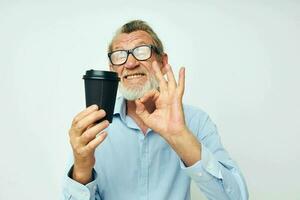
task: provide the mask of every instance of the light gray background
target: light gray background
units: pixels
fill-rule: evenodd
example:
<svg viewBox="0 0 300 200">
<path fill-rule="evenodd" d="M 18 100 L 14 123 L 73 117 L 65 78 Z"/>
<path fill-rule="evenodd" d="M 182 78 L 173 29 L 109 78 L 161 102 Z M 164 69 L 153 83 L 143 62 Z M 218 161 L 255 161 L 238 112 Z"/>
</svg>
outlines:
<svg viewBox="0 0 300 200">
<path fill-rule="evenodd" d="M 0 82 L 1 100 L 0 179 L 0 199 L 58 199 L 61 181 L 70 147 L 68 141 L 68 130 L 73 116 L 84 108 L 84 99 L 82 74 L 88 69 L 107 69 L 106 47 L 116 29 L 127 20 L 139 18 L 148 21 L 164 42 L 169 56 L 169 60 L 177 75 L 180 66 L 186 66 L 186 85 L 185 102 L 202 108 L 209 113 L 218 126 L 224 145 L 242 169 L 247 181 L 251 199 L 279 199 L 300 199 L 299 169 L 300 99 L 299 91 L 300 13 L 299 1 L 200 1 L 172 1 L 168 2 L 156 1 L 116 1 L 112 3 L 96 1 L 6 1 L 0 0 L 0 58 L 1 75 Z M 204 199 L 200 193 L 193 185 L 192 193 L 193 199 Z"/>
</svg>

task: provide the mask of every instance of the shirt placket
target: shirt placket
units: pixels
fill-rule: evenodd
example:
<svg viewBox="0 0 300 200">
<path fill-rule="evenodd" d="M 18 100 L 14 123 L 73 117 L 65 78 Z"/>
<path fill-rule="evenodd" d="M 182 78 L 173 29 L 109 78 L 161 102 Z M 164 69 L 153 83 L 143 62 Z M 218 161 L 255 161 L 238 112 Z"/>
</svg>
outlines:
<svg viewBox="0 0 300 200">
<path fill-rule="evenodd" d="M 144 135 L 142 132 L 140 135 L 139 133 L 140 147 L 140 156 L 141 164 L 140 177 L 140 181 L 139 185 L 141 194 L 141 200 L 148 200 L 148 196 L 149 190 L 148 192 L 149 172 L 149 159 L 148 142 L 148 138 L 144 136 Z"/>
</svg>

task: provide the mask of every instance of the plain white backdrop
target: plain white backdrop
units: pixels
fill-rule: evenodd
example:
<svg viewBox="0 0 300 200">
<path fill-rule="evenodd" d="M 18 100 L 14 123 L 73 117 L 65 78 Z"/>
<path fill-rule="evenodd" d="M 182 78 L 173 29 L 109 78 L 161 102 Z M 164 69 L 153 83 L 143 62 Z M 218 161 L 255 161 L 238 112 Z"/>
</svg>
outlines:
<svg viewBox="0 0 300 200">
<path fill-rule="evenodd" d="M 177 75 L 180 66 L 186 66 L 186 84 L 185 103 L 198 106 L 208 112 L 217 125 L 224 145 L 244 173 L 250 194 L 250 199 L 259 200 L 300 199 L 299 189 L 300 169 L 299 121 L 300 109 L 299 79 L 300 69 L 300 5 L 299 1 L 286 0 L 278 1 L 169 1 L 126 1 L 116 0 L 111 3 L 103 1 L 9 1 L 0 0 L 0 69 L 1 113 L 0 118 L 1 128 L 0 151 L 0 199 L 26 199 L 31 200 L 46 199 L 53 200 L 59 198 L 60 187 L 70 149 L 68 138 L 68 132 L 73 116 L 85 107 L 82 74 L 88 69 L 108 69 L 106 53 L 106 48 L 115 30 L 125 22 L 132 19 L 142 19 L 148 21 L 164 42 L 170 63 Z M 205 199 L 193 184 L 192 191 L 192 199 Z"/>
</svg>

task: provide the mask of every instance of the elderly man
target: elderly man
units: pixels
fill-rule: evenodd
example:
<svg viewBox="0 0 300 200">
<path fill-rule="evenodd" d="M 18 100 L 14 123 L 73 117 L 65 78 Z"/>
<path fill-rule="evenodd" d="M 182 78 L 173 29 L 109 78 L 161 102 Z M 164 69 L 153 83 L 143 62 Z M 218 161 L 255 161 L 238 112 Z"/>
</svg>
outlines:
<svg viewBox="0 0 300 200">
<path fill-rule="evenodd" d="M 92 199 L 111 200 L 135 200 L 139 199 L 156 200 L 190 200 L 190 185 L 192 179 L 208 199 L 235 199 L 233 200 L 248 199 L 247 187 L 240 171 L 235 163 L 222 146 L 216 127 L 207 114 L 201 110 L 191 106 L 183 105 L 182 101 L 185 85 L 185 68 L 180 68 L 178 82 L 176 82 L 172 69 L 168 62 L 168 56 L 164 51 L 162 43 L 156 34 L 148 24 L 138 19 L 127 23 L 119 29 L 109 45 L 110 70 L 118 73 L 120 80 L 120 89 L 122 96 L 117 99 L 112 123 L 110 125 L 107 120 L 98 124 L 94 123 L 105 116 L 105 111 L 95 105 L 89 107 L 81 112 L 74 118 L 69 132 L 74 158 L 70 166 L 70 170 L 66 177 L 63 193 L 65 199 L 84 200 Z"/>
</svg>

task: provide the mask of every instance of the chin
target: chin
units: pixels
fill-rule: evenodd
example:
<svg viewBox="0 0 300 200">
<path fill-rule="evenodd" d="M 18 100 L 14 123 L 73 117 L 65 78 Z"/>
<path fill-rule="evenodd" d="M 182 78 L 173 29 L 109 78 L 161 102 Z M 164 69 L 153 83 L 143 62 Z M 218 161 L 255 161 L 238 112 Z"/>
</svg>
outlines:
<svg viewBox="0 0 300 200">
<path fill-rule="evenodd" d="M 143 96 L 149 91 L 154 89 L 158 89 L 158 82 L 155 77 L 150 77 L 150 79 L 143 83 L 139 84 L 135 84 L 130 87 L 129 85 L 125 85 L 122 81 L 121 84 L 120 82 L 119 89 L 124 98 L 128 100 L 135 100 L 142 97 Z"/>
<path fill-rule="evenodd" d="M 121 84 L 120 83 L 119 89 L 121 93 L 126 100 L 135 100 L 142 97 L 147 91 L 150 91 L 144 86 L 129 87 L 125 87 Z"/>
</svg>

